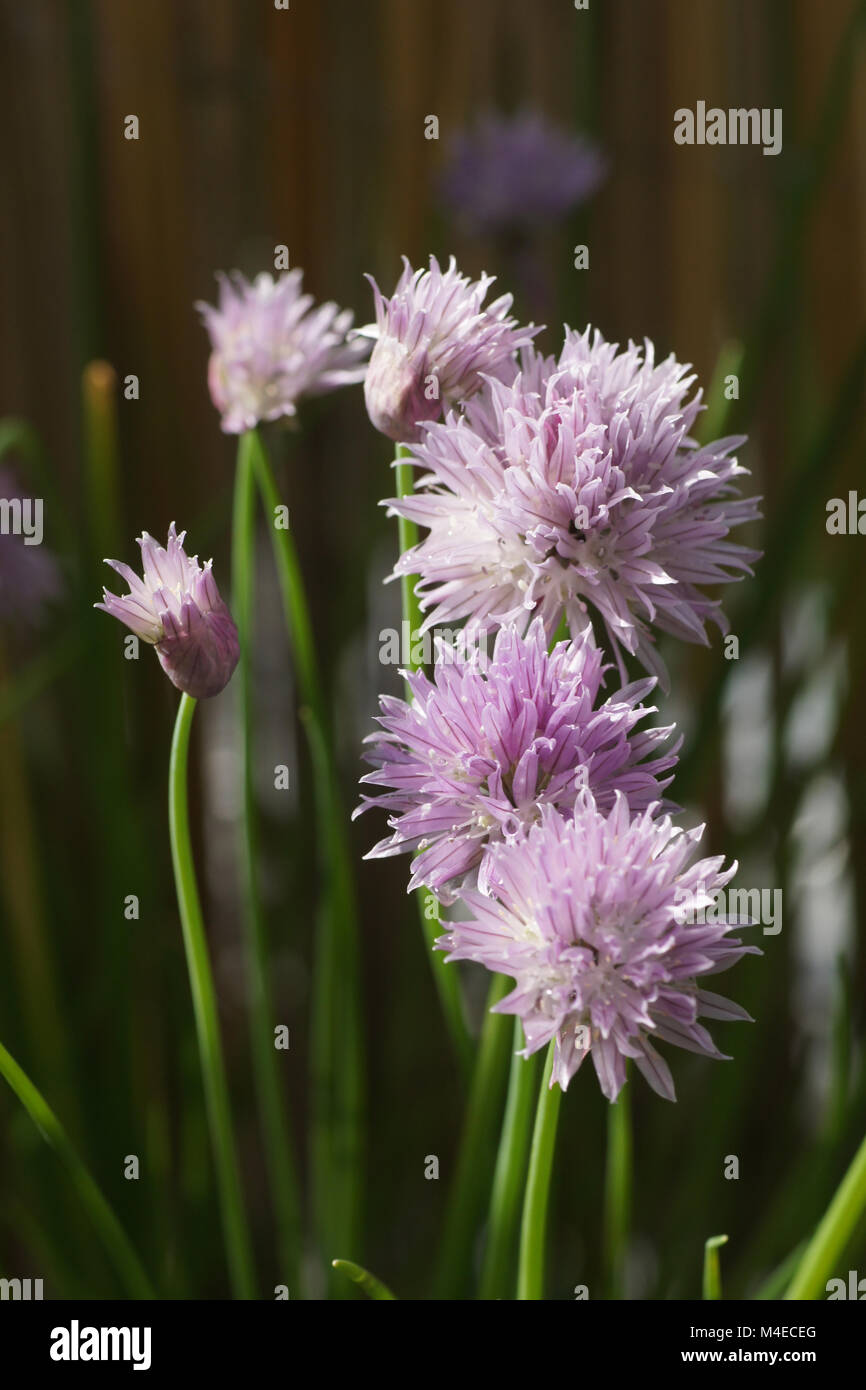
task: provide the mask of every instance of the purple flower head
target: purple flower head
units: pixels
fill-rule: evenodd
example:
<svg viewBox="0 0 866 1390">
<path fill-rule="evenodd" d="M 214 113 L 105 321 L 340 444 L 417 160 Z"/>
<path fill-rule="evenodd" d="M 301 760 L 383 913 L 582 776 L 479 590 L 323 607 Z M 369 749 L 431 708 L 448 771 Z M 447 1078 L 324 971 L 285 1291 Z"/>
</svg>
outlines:
<svg viewBox="0 0 866 1390">
<path fill-rule="evenodd" d="M 425 884 L 447 903 L 469 876 L 476 877 L 487 844 L 512 835 L 537 820 L 542 806 L 550 805 L 570 814 L 584 785 L 591 789 L 601 807 L 609 810 L 618 791 L 634 811 L 655 803 L 672 778 L 663 776 L 676 764 L 676 750 L 655 754 L 672 732 L 670 726 L 634 733 L 635 726 L 655 709 L 639 704 L 655 683 L 650 678 L 626 687 L 596 708 L 603 672 L 602 655 L 586 634 L 575 643 L 561 642 L 548 654 L 542 623 L 535 621 L 524 639 L 513 627 L 498 631 L 491 661 L 485 663 L 478 648 L 462 652 L 439 641 L 433 683 L 423 673 L 407 674 L 413 700 L 381 697 L 381 730 L 370 736 L 368 759 L 376 769 L 361 780 L 389 789 L 383 794 L 366 798 L 355 815 L 375 804 L 391 812 L 392 836 L 376 845 L 367 858 L 417 851 L 410 888 Z"/>
<path fill-rule="evenodd" d="M 758 498 L 740 499 L 736 483 L 746 472 L 731 455 L 744 439 L 732 437 L 699 447 L 689 435 L 701 406 L 699 394 L 686 400 L 694 378 L 672 356 L 656 365 L 652 343 L 622 351 L 588 329 L 582 336 L 569 332 L 559 362 L 524 351 L 521 374 L 510 384 L 490 380 L 462 414 L 427 426 L 412 458 L 424 471 L 411 498 L 389 500 L 390 509 L 430 529 L 425 540 L 398 560 L 394 575 L 419 574 L 427 628 L 466 618 L 469 636 L 510 621 L 525 627 L 533 614 L 541 616 L 550 637 L 564 615 L 574 636 L 588 626 L 590 606 L 603 620 L 623 678 L 622 649 L 636 656 L 646 669 L 667 680 L 651 628 L 705 644 L 707 619 L 728 630 L 720 604 L 700 588 L 741 578 L 760 553 L 728 540 L 731 528 L 758 517 Z"/>
<path fill-rule="evenodd" d="M 699 987 L 697 978 L 724 970 L 746 954 L 761 952 L 726 934 L 732 925 L 749 925 L 741 919 L 702 922 L 703 910 L 733 875 L 737 865 L 723 871 L 721 857 L 690 863 L 703 827 L 685 833 L 649 808 L 631 819 L 626 797 L 617 791 L 612 808 L 606 815 L 585 791 L 570 821 L 548 806 L 526 836 L 491 846 L 487 854 L 488 895 L 469 888 L 462 894 L 473 920 L 454 922 L 438 943 L 451 960 L 471 959 L 515 979 L 515 989 L 495 1007 L 522 1019 L 527 1056 L 557 1039 L 552 1079 L 564 1090 L 586 1056 L 591 1054 L 603 1094 L 613 1102 L 624 1084 L 626 1059 L 630 1057 L 656 1092 L 675 1100 L 674 1084 L 667 1064 L 652 1044 L 658 1039 L 713 1058 L 722 1057 L 699 1018 L 749 1019 L 738 1005 Z"/>
<path fill-rule="evenodd" d="M 597 147 L 587 139 L 572 136 L 537 113 L 525 111 L 510 118 L 488 113 L 472 128 L 457 135 L 441 179 L 442 200 L 469 232 L 480 237 L 530 233 L 537 227 L 559 221 L 596 191 L 606 174 L 606 163 Z"/>
<path fill-rule="evenodd" d="M 42 543 L 42 502 L 22 490 L 10 469 L 3 466 L 0 470 L 0 622 L 16 629 L 37 629 L 42 621 L 47 607 L 60 597 L 62 590 L 61 572 L 56 558 Z"/>
<path fill-rule="evenodd" d="M 375 281 L 369 277 L 375 297 L 376 325 L 367 329 L 376 339 L 364 385 L 368 413 L 373 426 L 395 441 L 411 442 L 420 439 L 420 422 L 438 419 L 445 407 L 461 402 L 481 388 L 483 375 L 512 377 L 516 371 L 515 350 L 530 343 L 538 328 L 521 328 L 508 314 L 513 298 L 506 294 L 484 308 L 483 301 L 494 278 L 484 275 L 475 283 L 459 273 L 453 256 L 445 272 L 431 255 L 429 271 L 414 270 L 404 256 L 404 271 L 390 300 L 383 297 Z"/>
<path fill-rule="evenodd" d="M 104 602 L 94 605 L 125 623 L 141 640 L 154 645 L 162 668 L 176 687 L 196 699 L 218 695 L 228 682 L 239 660 L 238 633 L 227 607 L 220 595 L 212 573 L 212 560 L 200 567 L 197 557 L 188 557 L 183 547 L 186 532 L 177 535 L 174 522 L 169 529 L 167 548 L 163 548 L 145 532 L 138 541 L 142 552 L 143 580 L 122 562 L 105 560 L 129 585 L 129 593 L 121 598 L 104 589 Z"/>
<path fill-rule="evenodd" d="M 329 302 L 313 308 L 313 297 L 302 292 L 302 270 L 294 269 L 275 278 L 263 272 L 251 283 L 238 273 L 220 276 L 219 308 L 197 303 L 213 345 L 208 374 L 211 396 L 222 417 L 222 429 L 235 435 L 266 421 L 295 415 L 298 400 L 362 380 L 369 346 L 357 337 L 347 338 L 354 316 Z"/>
</svg>

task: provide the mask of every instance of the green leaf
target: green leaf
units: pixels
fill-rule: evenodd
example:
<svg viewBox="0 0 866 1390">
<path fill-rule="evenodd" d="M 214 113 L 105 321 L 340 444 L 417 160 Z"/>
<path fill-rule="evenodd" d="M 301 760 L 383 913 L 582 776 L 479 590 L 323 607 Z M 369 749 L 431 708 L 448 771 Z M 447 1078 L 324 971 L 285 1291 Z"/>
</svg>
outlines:
<svg viewBox="0 0 866 1390">
<path fill-rule="evenodd" d="M 22 1104 L 45 1141 L 60 1157 L 97 1232 L 132 1298 L 149 1300 L 155 1296 L 149 1279 L 123 1228 L 69 1139 L 63 1127 L 39 1091 L 7 1050 L 0 1043 L 0 1072 Z"/>
</svg>

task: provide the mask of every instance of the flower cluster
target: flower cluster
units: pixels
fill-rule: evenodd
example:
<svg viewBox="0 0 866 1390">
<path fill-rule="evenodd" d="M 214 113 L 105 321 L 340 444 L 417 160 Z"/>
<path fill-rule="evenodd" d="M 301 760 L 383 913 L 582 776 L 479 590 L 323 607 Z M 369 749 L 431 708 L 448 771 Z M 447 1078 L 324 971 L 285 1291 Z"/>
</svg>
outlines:
<svg viewBox="0 0 866 1390">
<path fill-rule="evenodd" d="M 391 832 L 367 857 L 414 853 L 409 889 L 424 886 L 457 910 L 438 943 L 451 960 L 473 960 L 515 979 L 514 989 L 497 1007 L 522 1019 L 526 1054 L 555 1041 L 552 1083 L 564 1089 L 586 1055 L 591 1054 L 604 1096 L 614 1101 L 625 1080 L 629 1057 L 659 1094 L 674 1099 L 671 1071 L 653 1044 L 659 1040 L 713 1057 L 721 1056 L 699 1018 L 748 1018 L 739 1007 L 699 987 L 698 980 L 757 950 L 729 934 L 742 920 L 689 925 L 694 916 L 733 875 L 720 858 L 692 862 L 701 828 L 687 833 L 674 826 L 661 793 L 671 780 L 678 745 L 659 751 L 671 728 L 636 729 L 652 710 L 641 703 L 666 670 L 655 646 L 657 631 L 705 644 L 710 620 L 725 632 L 726 619 L 710 588 L 747 574 L 759 553 L 729 539 L 732 528 L 758 517 L 757 499 L 739 495 L 738 437 L 698 446 L 692 434 L 702 401 L 688 369 L 672 357 L 657 363 L 652 343 L 620 349 L 597 334 L 567 332 L 559 357 L 545 357 L 509 322 L 507 352 L 485 365 L 492 330 L 478 315 L 437 313 L 431 328 L 429 290 L 408 266 L 392 302 L 377 297 L 381 334 L 367 380 L 368 411 L 382 429 L 382 401 L 400 399 L 385 431 L 411 446 L 409 460 L 419 471 L 412 494 L 388 500 L 389 510 L 426 529 L 428 535 L 399 558 L 393 576 L 416 576 L 425 630 L 463 620 L 459 647 L 438 642 L 434 674 L 408 673 L 407 700 L 383 696 L 379 731 L 368 740 L 372 771 L 361 780 L 385 790 L 364 798 L 357 814 L 376 804 L 388 812 Z M 461 363 L 445 419 L 417 399 L 406 416 L 406 380 L 421 381 L 433 360 Z M 623 687 L 599 701 L 605 672 L 599 633 L 616 663 Z M 635 657 L 651 678 L 627 685 L 625 655 Z M 471 292 L 452 264 L 452 306 Z M 491 632 L 497 633 L 490 663 L 481 655 Z"/>
</svg>

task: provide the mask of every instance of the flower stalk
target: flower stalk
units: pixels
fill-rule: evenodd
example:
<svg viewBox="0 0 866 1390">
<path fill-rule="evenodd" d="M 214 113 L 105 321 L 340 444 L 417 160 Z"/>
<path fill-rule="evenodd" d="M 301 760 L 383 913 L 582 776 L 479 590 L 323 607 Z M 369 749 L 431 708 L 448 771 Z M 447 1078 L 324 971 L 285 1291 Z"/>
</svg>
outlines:
<svg viewBox="0 0 866 1390">
<path fill-rule="evenodd" d="M 318 833 L 328 887 L 326 907 L 318 927 L 314 968 L 312 1042 L 313 1074 L 313 1111 L 311 1153 L 316 1221 L 322 1253 L 358 1248 L 363 1155 L 364 1053 L 360 1003 L 360 975 L 357 914 L 352 866 L 329 719 L 321 683 L 308 604 L 292 532 L 275 524 L 282 504 L 271 464 L 258 431 L 250 430 L 245 437 L 271 533 L 277 573 L 303 707 L 301 713 L 311 752 Z M 335 1274 L 330 1285 L 335 1297 L 345 1296 L 346 1283 Z"/>
<path fill-rule="evenodd" d="M 551 1085 L 556 1044 L 552 1042 L 549 1046 L 538 1098 L 522 1217 L 517 1292 L 518 1301 L 543 1299 L 547 1219 L 558 1118 L 562 1092 L 558 1084 Z"/>
<path fill-rule="evenodd" d="M 491 1193 L 489 1220 L 480 1288 L 481 1300 L 507 1299 L 512 1291 L 521 1209 L 521 1197 L 524 1186 L 532 1125 L 532 1107 L 538 1090 L 539 1056 L 524 1057 L 519 1054 L 524 1041 L 521 1021 L 514 1018 L 511 1066 L 502 1131 Z"/>
<path fill-rule="evenodd" d="M 252 1248 L 242 1196 L 214 987 L 190 840 L 188 797 L 188 757 L 190 733 L 197 700 L 184 693 L 179 704 L 171 750 L 169 774 L 169 824 L 173 867 L 198 1040 L 198 1044 L 212 1148 L 216 1170 L 227 1260 L 234 1297 L 247 1300 L 256 1298 Z"/>
<path fill-rule="evenodd" d="M 605 1262 L 608 1296 L 611 1300 L 625 1298 L 625 1263 L 627 1254 L 631 1215 L 633 1160 L 629 1086 L 625 1084 L 615 1103 L 609 1106 L 607 1117 L 607 1146 L 605 1188 Z"/>
<path fill-rule="evenodd" d="M 233 512 L 232 565 L 233 611 L 239 634 L 240 650 L 237 691 L 240 732 L 242 805 L 241 854 L 244 890 L 243 911 L 248 951 L 251 1047 L 269 1178 L 274 1200 L 282 1279 L 292 1291 L 298 1283 L 300 1223 L 296 1168 L 282 1092 L 282 1080 L 274 1043 L 274 1014 L 268 981 L 269 949 L 267 929 L 258 880 L 258 829 L 253 772 L 254 761 L 252 692 L 251 688 L 255 575 L 255 518 L 256 484 L 253 454 L 247 434 L 239 442 Z"/>
</svg>

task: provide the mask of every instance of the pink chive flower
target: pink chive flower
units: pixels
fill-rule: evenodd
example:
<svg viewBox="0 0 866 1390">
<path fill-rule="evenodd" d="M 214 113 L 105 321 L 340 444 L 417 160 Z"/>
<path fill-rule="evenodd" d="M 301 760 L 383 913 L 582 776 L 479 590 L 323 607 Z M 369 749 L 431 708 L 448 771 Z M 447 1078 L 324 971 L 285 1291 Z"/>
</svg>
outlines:
<svg viewBox="0 0 866 1390">
<path fill-rule="evenodd" d="M 524 639 L 513 627 L 500 630 L 489 662 L 476 647 L 463 653 L 439 640 L 433 682 L 422 673 L 407 674 L 412 700 L 381 696 L 381 729 L 366 740 L 373 769 L 361 782 L 388 788 L 383 794 L 365 798 L 356 815 L 376 805 L 390 812 L 392 835 L 375 846 L 368 859 L 418 851 L 409 888 L 425 884 L 445 902 L 479 869 L 486 846 L 535 822 L 546 804 L 571 813 L 583 787 L 589 787 L 602 808 L 610 808 L 617 790 L 634 811 L 657 802 L 676 763 L 676 750 L 656 752 L 672 733 L 671 726 L 635 732 L 636 725 L 656 710 L 639 703 L 656 684 L 651 678 L 636 682 L 597 705 L 603 670 L 601 654 L 585 633 L 576 643 L 560 642 L 548 653 L 542 623 L 535 621 Z"/>
<path fill-rule="evenodd" d="M 503 236 L 529 233 L 538 227 L 557 222 L 590 197 L 604 180 L 607 163 L 594 143 L 557 127 L 541 114 L 525 110 L 512 117 L 489 113 L 457 136 L 442 175 L 440 187 L 443 201 L 468 231 L 479 236 Z"/>
<path fill-rule="evenodd" d="M 219 308 L 201 302 L 197 304 L 212 342 L 208 379 L 212 400 L 222 416 L 222 430 L 235 435 L 265 422 L 295 415 L 298 400 L 362 380 L 370 345 L 355 336 L 348 338 L 354 315 L 328 302 L 315 307 L 312 296 L 302 293 L 302 271 L 297 269 L 281 274 L 277 280 L 263 272 L 251 283 L 238 273 L 220 276 Z"/>
<path fill-rule="evenodd" d="M 183 547 L 186 532 L 177 535 L 174 523 L 170 525 L 166 549 L 145 532 L 138 541 L 142 551 L 143 579 L 122 562 L 105 560 L 129 585 L 129 593 L 121 598 L 104 589 L 104 603 L 93 605 L 123 622 L 136 636 L 155 647 L 160 664 L 172 683 L 180 690 L 197 699 L 218 695 L 228 682 L 239 660 L 238 633 L 227 607 L 220 596 L 212 571 L 212 560 L 200 567 L 197 557 L 188 558 Z"/>
<path fill-rule="evenodd" d="M 383 297 L 375 280 L 368 276 L 374 293 L 377 324 L 358 331 L 376 337 L 364 386 L 369 419 L 378 430 L 395 441 L 408 442 L 421 438 L 420 423 L 439 418 L 444 408 L 462 402 L 481 388 L 483 375 L 511 378 L 516 370 L 516 349 L 528 345 L 539 328 L 522 328 L 508 314 L 513 298 L 505 294 L 484 308 L 483 303 L 494 277 L 484 275 L 475 283 L 459 273 L 453 256 L 444 273 L 431 255 L 429 271 L 414 270 L 404 256 L 404 270 L 390 299 Z"/>
<path fill-rule="evenodd" d="M 411 458 L 422 471 L 413 496 L 388 501 L 389 508 L 429 529 L 420 545 L 400 557 L 394 575 L 419 574 L 426 628 L 465 619 L 469 636 L 511 622 L 524 626 L 537 614 L 551 637 L 564 615 L 574 636 L 589 626 L 591 609 L 600 616 L 624 679 L 623 650 L 666 682 L 653 629 L 707 645 L 706 622 L 728 631 L 719 600 L 703 590 L 742 577 L 761 553 L 729 540 L 731 529 L 759 517 L 757 497 L 740 498 L 737 483 L 748 473 L 731 455 L 745 440 L 734 436 L 699 447 L 690 435 L 701 406 L 700 393 L 688 398 L 694 378 L 673 356 L 656 365 L 652 343 L 622 351 L 588 329 L 582 336 L 569 331 L 559 361 L 524 351 L 519 376 L 510 384 L 490 380 L 461 415 L 428 425 Z"/>
<path fill-rule="evenodd" d="M 515 979 L 515 989 L 494 1008 L 521 1017 L 527 1056 L 556 1039 L 552 1081 L 565 1090 L 584 1059 L 590 1054 L 604 1095 L 613 1102 L 624 1084 L 629 1057 L 662 1098 L 676 1099 L 670 1068 L 653 1044 L 659 1040 L 716 1059 L 723 1058 L 700 1019 L 750 1019 L 740 1006 L 700 987 L 701 978 L 727 969 L 746 954 L 761 954 L 727 933 L 744 920 L 702 921 L 703 911 L 732 877 L 737 865 L 723 871 L 721 857 L 691 863 L 703 826 L 685 833 L 649 808 L 632 819 L 625 796 L 618 792 L 607 815 L 584 792 L 572 819 L 563 819 L 553 807 L 543 807 L 541 819 L 523 838 L 492 845 L 487 853 L 487 894 L 468 888 L 462 895 L 472 920 L 454 922 L 437 944 L 453 960 L 473 960 Z"/>
</svg>

